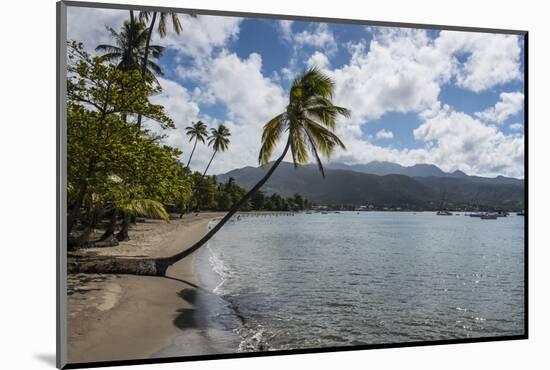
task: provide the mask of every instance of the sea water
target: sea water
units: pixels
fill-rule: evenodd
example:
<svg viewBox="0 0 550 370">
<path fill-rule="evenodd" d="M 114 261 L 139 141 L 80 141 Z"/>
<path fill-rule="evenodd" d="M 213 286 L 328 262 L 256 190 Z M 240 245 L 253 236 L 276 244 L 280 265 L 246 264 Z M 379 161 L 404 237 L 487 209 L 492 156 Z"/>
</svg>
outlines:
<svg viewBox="0 0 550 370">
<path fill-rule="evenodd" d="M 343 212 L 324 214 L 297 214 L 293 216 L 247 216 L 226 224 L 201 252 L 196 260 L 202 283 L 227 303 L 241 323 L 235 331 L 240 337 L 239 351 L 276 350 L 435 340 L 518 335 L 524 334 L 524 218 L 513 215 L 495 220 L 485 220 L 464 216 L 438 216 L 430 212 Z"/>
</svg>

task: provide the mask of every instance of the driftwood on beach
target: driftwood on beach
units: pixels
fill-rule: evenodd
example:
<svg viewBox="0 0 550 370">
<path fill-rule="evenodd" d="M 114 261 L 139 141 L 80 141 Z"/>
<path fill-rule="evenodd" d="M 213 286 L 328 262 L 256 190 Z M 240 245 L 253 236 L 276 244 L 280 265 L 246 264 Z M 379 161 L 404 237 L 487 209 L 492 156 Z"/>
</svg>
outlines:
<svg viewBox="0 0 550 370">
<path fill-rule="evenodd" d="M 67 267 L 68 273 L 86 273 L 117 274 L 126 274 L 152 276 L 163 276 L 168 268 L 172 263 L 168 258 L 146 258 L 124 257 L 95 256 L 93 257 L 69 257 Z"/>
</svg>

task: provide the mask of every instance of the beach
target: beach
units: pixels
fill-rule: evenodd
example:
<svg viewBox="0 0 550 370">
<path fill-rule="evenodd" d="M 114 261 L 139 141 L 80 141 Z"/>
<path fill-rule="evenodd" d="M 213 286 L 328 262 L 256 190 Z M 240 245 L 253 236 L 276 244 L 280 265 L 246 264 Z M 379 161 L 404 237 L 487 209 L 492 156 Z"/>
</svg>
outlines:
<svg viewBox="0 0 550 370">
<path fill-rule="evenodd" d="M 122 275 L 76 274 L 68 276 L 68 358 L 70 363 L 140 359 L 176 355 L 180 356 L 217 353 L 236 350 L 227 338 L 209 329 L 210 324 L 204 314 L 204 305 L 211 299 L 219 299 L 209 292 L 201 288 L 193 267 L 193 254 L 170 267 L 165 277 L 157 277 Z M 115 247 L 85 249 L 80 253 L 108 256 L 136 256 L 159 257 L 168 256 L 190 246 L 206 233 L 209 221 L 223 214 L 219 213 L 202 213 L 196 216 L 191 214 L 167 223 L 149 219 L 131 226 L 131 239 Z"/>
</svg>

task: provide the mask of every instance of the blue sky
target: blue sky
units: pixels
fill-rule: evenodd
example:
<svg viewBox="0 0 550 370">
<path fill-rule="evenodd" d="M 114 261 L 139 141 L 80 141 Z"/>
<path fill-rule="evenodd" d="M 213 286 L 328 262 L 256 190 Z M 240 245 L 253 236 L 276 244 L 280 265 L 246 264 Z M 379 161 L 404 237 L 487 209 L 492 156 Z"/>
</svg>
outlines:
<svg viewBox="0 0 550 370">
<path fill-rule="evenodd" d="M 352 110 L 352 118 L 339 121 L 337 132 L 347 146 L 347 151 L 339 151 L 329 160 L 350 163 L 364 163 L 374 160 L 384 160 L 409 165 L 417 163 L 433 163 L 448 171 L 461 170 L 471 175 L 523 177 L 524 136 L 523 129 L 523 42 L 520 36 L 363 26 L 359 25 L 205 16 L 200 15 L 195 19 L 185 15 L 179 15 L 184 31 L 178 36 L 172 33 L 162 40 L 156 34 L 153 41 L 167 48 L 159 62 L 166 75 L 159 79 L 164 92 L 155 98 L 175 121 L 177 128 L 167 134 L 167 143 L 183 148 L 185 160 L 191 147 L 185 136 L 184 127 L 199 119 L 214 127 L 223 122 L 232 130 L 232 141 L 228 152 L 219 154 L 212 166 L 213 174 L 248 165 L 256 165 L 262 125 L 285 107 L 287 89 L 293 77 L 308 66 L 316 65 L 336 81 L 335 102 Z M 99 43 L 109 41 L 104 24 L 117 29 L 128 16 L 127 11 L 71 8 L 68 13 L 68 37 L 83 41 L 90 50 Z M 192 166 L 200 169 L 209 160 L 210 148 L 200 147 L 193 159 Z"/>
</svg>

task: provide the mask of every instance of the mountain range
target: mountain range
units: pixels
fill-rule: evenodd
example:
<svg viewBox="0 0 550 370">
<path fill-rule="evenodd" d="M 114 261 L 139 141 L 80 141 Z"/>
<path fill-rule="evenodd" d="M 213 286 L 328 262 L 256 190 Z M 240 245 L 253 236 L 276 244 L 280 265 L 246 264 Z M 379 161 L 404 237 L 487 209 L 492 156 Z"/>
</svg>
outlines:
<svg viewBox="0 0 550 370">
<path fill-rule="evenodd" d="M 283 161 L 261 190 L 267 194 L 276 193 L 287 197 L 299 193 L 313 203 L 335 205 L 360 205 L 371 204 L 377 207 L 397 207 L 413 209 L 464 208 L 491 208 L 524 209 L 524 180 L 500 176 L 493 178 L 470 176 L 460 171 L 448 173 L 431 164 L 419 164 L 408 167 L 388 162 L 371 162 L 367 164 L 349 165 L 338 163 L 328 164 L 325 168 L 325 178 L 323 178 L 315 165 L 299 166 L 295 168 L 293 164 Z M 255 185 L 268 169 L 270 165 L 263 167 L 242 167 L 217 176 L 218 181 L 226 182 L 231 176 L 238 185 L 248 189 Z"/>
</svg>

